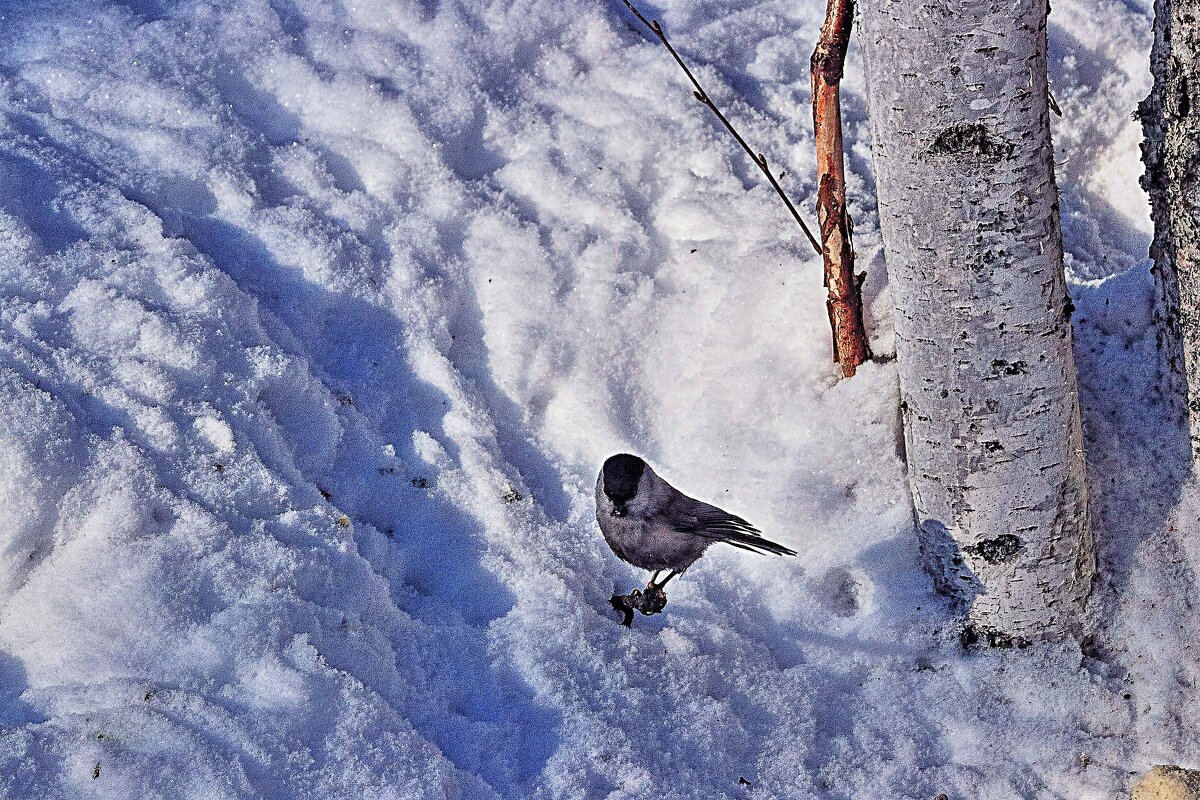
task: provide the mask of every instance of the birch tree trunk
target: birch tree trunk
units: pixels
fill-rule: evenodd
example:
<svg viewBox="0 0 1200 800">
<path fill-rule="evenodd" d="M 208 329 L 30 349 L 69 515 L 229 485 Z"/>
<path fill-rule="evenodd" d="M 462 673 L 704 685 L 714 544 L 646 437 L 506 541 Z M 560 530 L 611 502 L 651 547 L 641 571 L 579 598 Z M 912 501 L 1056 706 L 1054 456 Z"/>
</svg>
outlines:
<svg viewBox="0 0 1200 800">
<path fill-rule="evenodd" d="M 1154 81 L 1152 92 L 1138 110 L 1144 126 L 1143 160 L 1147 168 L 1142 184 L 1150 196 L 1155 232 L 1151 250 L 1160 297 L 1158 316 L 1160 348 L 1164 349 L 1168 367 L 1167 390 L 1180 397 L 1186 392 L 1194 461 L 1200 458 L 1200 0 L 1155 0 L 1155 38 L 1150 60 Z"/>
<path fill-rule="evenodd" d="M 957 0 L 860 0 L 860 29 L 867 75 L 880 219 L 895 309 L 896 343 L 909 474 L 923 556 L 938 588 L 969 607 L 967 632 L 998 646 L 1058 638 L 1075 630 L 1094 575 L 1094 553 L 1089 529 L 1080 415 L 1071 345 L 1070 303 L 1066 290 L 1048 111 L 1045 0 L 986 3 Z"/>
</svg>

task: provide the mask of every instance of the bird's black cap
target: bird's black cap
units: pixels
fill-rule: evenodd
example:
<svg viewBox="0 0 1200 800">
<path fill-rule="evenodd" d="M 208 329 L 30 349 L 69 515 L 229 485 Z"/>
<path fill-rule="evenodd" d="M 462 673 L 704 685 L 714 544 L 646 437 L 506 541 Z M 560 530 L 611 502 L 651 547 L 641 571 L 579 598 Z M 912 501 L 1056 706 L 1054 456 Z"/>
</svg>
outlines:
<svg viewBox="0 0 1200 800">
<path fill-rule="evenodd" d="M 623 504 L 633 498 L 636 494 L 639 481 L 646 467 L 646 461 L 636 456 L 628 454 L 618 454 L 607 459 L 603 467 L 603 474 L 604 492 L 614 503 Z"/>
</svg>

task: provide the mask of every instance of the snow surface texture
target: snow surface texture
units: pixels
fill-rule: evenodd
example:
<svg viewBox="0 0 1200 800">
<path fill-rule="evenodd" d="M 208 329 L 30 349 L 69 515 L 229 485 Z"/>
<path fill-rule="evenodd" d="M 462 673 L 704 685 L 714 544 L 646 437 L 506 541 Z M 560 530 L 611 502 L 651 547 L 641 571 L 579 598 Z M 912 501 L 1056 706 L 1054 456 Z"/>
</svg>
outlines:
<svg viewBox="0 0 1200 800">
<path fill-rule="evenodd" d="M 7 2 L 0 13 L 0 492 L 6 514 L 0 549 L 0 796 L 7 798 L 933 798 L 1111 798 L 1153 762 L 1198 763 L 1193 567 L 1200 561 L 1200 493 L 1187 482 L 1187 435 L 1159 399 L 1146 250 L 1149 231 L 1131 111 L 1148 90 L 1149 12 L 1142 0 L 1057 0 L 1051 19 L 1053 91 L 1065 114 L 1055 129 L 1102 579 L 1090 610 L 1093 642 L 1021 651 L 961 651 L 955 619 L 920 572 L 898 437 L 895 365 L 868 364 L 853 381 L 835 380 L 818 263 L 770 190 L 690 93 L 667 54 L 633 27 L 619 2 L 132 0 L 108 3 Z M 802 209 L 812 209 L 814 173 L 806 65 L 824 9 L 817 0 L 676 1 L 653 8 L 731 119 L 778 166 Z M 643 453 L 673 484 L 746 517 L 801 555 L 781 560 L 715 548 L 672 587 L 667 613 L 620 628 L 607 598 L 646 580 L 607 551 L 592 517 L 595 469 L 619 449 Z M 876 353 L 891 351 L 890 307 L 874 212 L 861 65 L 853 46 L 844 92 L 851 201 Z"/>
</svg>

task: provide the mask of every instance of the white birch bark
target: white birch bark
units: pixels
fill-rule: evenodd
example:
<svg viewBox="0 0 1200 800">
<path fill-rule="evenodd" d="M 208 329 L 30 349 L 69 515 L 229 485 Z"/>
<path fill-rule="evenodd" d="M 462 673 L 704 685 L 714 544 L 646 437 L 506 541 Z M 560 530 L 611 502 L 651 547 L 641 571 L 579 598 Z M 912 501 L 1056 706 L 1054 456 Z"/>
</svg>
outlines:
<svg viewBox="0 0 1200 800">
<path fill-rule="evenodd" d="M 923 555 L 939 589 L 969 606 L 967 630 L 1000 645 L 1058 638 L 1075 630 L 1094 575 L 1094 555 L 1088 520 L 1080 414 L 1071 346 L 1070 305 L 1066 290 L 1047 102 L 1045 0 L 986 3 L 961 0 L 861 0 L 860 31 L 867 73 L 880 220 L 895 311 L 897 353 L 909 473 Z"/>
<path fill-rule="evenodd" d="M 1150 196 L 1155 234 L 1151 249 L 1160 296 L 1157 314 L 1160 347 L 1164 349 L 1168 370 L 1164 388 L 1174 396 L 1182 397 L 1186 391 L 1194 461 L 1200 459 L 1200 0 L 1155 0 L 1155 36 L 1151 59 L 1154 87 L 1139 109 L 1146 137 L 1142 151 L 1147 170 L 1142 183 Z"/>
</svg>

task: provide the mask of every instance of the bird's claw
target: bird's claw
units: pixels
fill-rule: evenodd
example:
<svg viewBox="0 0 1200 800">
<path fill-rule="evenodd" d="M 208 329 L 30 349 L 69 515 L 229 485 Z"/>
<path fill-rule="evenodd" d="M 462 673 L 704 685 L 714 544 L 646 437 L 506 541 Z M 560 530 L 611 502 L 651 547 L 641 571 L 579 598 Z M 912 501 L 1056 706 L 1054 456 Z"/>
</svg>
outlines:
<svg viewBox="0 0 1200 800">
<path fill-rule="evenodd" d="M 627 595 L 614 595 L 609 602 L 613 608 L 623 614 L 622 625 L 631 628 L 635 610 L 646 616 L 662 612 L 667 602 L 667 596 L 664 590 L 651 582 L 647 586 L 645 591 L 635 589 Z"/>
<path fill-rule="evenodd" d="M 667 595 L 663 589 L 650 582 L 641 596 L 640 600 L 639 609 L 643 615 L 649 615 L 662 612 L 667 602 Z"/>
</svg>

